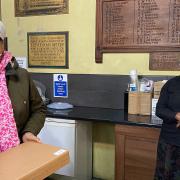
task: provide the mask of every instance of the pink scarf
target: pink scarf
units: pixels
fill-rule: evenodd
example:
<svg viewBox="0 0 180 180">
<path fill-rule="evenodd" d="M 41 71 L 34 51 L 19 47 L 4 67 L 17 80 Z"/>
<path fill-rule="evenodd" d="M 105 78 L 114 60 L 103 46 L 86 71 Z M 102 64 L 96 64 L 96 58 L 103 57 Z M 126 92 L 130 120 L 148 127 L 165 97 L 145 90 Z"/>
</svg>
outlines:
<svg viewBox="0 0 180 180">
<path fill-rule="evenodd" d="M 5 68 L 12 58 L 12 55 L 8 52 L 5 51 L 3 55 L 3 57 L 0 63 L 0 152 L 6 151 L 7 150 L 18 145 L 20 142 L 18 136 L 18 135 L 17 129 L 14 117 L 13 112 L 12 106 L 10 98 L 8 94 L 7 84 L 6 83 Z"/>
</svg>

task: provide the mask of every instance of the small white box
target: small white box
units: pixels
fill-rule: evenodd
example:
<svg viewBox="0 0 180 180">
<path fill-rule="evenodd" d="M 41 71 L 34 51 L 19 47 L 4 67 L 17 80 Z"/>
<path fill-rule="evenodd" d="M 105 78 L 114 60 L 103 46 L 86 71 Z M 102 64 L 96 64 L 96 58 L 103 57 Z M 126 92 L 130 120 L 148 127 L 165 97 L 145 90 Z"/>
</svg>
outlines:
<svg viewBox="0 0 180 180">
<path fill-rule="evenodd" d="M 152 110 L 151 114 L 154 115 L 155 115 L 156 107 L 156 105 L 158 101 L 158 99 L 152 98 Z"/>
</svg>

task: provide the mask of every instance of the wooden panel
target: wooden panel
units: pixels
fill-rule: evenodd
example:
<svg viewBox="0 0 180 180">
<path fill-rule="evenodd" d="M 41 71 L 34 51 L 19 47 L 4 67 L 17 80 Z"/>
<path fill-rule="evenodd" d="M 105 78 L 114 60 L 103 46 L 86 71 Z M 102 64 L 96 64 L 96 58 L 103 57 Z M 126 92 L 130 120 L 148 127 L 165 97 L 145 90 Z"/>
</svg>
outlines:
<svg viewBox="0 0 180 180">
<path fill-rule="evenodd" d="M 160 131 L 160 129 L 156 128 L 141 127 L 137 126 L 120 125 L 116 125 L 115 127 L 116 137 L 116 169 L 115 167 L 116 172 L 115 174 L 116 180 L 153 180 L 154 170 L 155 170 L 156 154 L 157 145 Z"/>
<path fill-rule="evenodd" d="M 125 148 L 125 180 L 152 180 L 153 178 L 155 166 L 156 158 L 156 154 L 157 142 L 149 141 L 147 140 L 149 139 L 140 139 L 142 138 L 137 139 L 129 137 L 126 137 Z"/>
<path fill-rule="evenodd" d="M 125 160 L 124 162 L 125 158 L 125 137 L 124 135 L 116 134 L 116 139 L 118 139 L 118 141 L 116 141 L 115 156 L 115 179 L 122 180 L 124 180 L 125 170 L 124 172 L 125 168 L 124 170 L 125 167 L 124 164 Z M 119 163 L 120 162 L 122 163 Z"/>
<path fill-rule="evenodd" d="M 146 139 L 146 138 L 151 139 L 157 140 L 158 135 L 159 137 L 159 132 L 160 132 L 158 128 L 146 127 L 136 126 L 120 125 L 116 125 L 115 128 L 116 133 L 118 133 L 124 135 L 136 137 L 138 137 L 142 138 L 142 137 Z"/>
<path fill-rule="evenodd" d="M 101 64 L 102 60 L 102 53 L 121 52 L 142 52 L 165 51 L 179 51 L 180 47 L 180 40 L 179 36 L 180 30 L 179 15 L 180 5 L 180 1 L 172 0 L 155 0 L 151 1 L 133 0 L 96 0 L 97 4 L 96 5 L 97 9 L 96 10 L 96 62 Z"/>
</svg>

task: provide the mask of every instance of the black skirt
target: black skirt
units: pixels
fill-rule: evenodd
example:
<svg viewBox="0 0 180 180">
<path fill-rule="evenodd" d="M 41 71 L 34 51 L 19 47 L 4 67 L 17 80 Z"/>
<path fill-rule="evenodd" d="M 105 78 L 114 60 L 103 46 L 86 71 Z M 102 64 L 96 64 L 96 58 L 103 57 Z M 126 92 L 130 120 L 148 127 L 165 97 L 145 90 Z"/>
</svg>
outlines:
<svg viewBox="0 0 180 180">
<path fill-rule="evenodd" d="M 167 143 L 162 139 L 160 139 L 158 144 L 157 153 L 156 169 L 155 171 L 154 180 L 180 180 L 180 146 L 172 145 Z"/>
</svg>

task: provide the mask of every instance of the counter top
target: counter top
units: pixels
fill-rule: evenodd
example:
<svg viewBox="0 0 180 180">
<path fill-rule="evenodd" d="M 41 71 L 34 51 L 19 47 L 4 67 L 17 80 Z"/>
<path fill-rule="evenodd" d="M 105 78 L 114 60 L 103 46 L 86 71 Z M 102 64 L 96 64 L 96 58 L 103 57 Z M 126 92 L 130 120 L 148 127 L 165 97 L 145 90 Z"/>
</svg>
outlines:
<svg viewBox="0 0 180 180">
<path fill-rule="evenodd" d="M 129 115 L 124 109 L 115 109 L 101 108 L 83 107 L 79 107 L 75 106 L 74 108 L 65 110 L 59 110 L 49 109 L 48 107 L 47 113 L 47 117 L 61 118 L 77 120 L 91 121 L 94 122 L 105 122 L 119 124 L 136 125 L 140 126 L 153 127 L 160 128 L 162 123 L 162 120 L 156 117 L 152 116 L 133 115 Z"/>
</svg>

